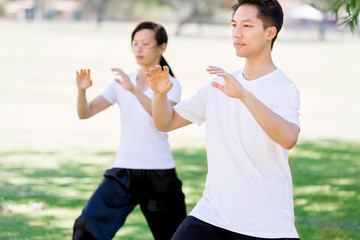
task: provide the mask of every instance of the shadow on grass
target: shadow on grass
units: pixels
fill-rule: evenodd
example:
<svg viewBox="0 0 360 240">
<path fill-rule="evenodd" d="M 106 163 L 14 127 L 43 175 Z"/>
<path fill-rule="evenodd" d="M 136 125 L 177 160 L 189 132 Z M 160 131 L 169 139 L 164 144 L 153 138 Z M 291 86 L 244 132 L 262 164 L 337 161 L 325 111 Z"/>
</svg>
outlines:
<svg viewBox="0 0 360 240">
<path fill-rule="evenodd" d="M 110 167 L 114 158 L 115 152 L 111 151 L 83 151 L 79 150 L 63 151 L 39 151 L 28 150 L 24 151 L 0 151 L 0 239 L 70 239 L 73 221 L 85 205 L 87 200 L 101 181 L 103 172 Z M 360 211 L 358 207 L 360 199 L 360 143 L 345 142 L 332 140 L 302 141 L 291 151 L 290 162 L 293 177 L 295 210 L 297 228 L 301 238 L 306 240 L 317 239 L 360 239 Z M 173 150 L 179 176 L 183 183 L 183 190 L 186 196 L 187 211 L 190 212 L 202 195 L 207 171 L 206 152 L 205 148 L 195 148 L 190 147 Z M 137 208 L 128 218 L 125 225 L 118 233 L 115 239 L 135 239 L 133 236 L 140 236 L 136 239 L 151 239 L 152 237 L 141 211 Z M 65 228 L 51 223 L 67 221 Z M 37 209 L 34 204 L 43 203 L 43 208 Z"/>
<path fill-rule="evenodd" d="M 60 236 L 67 236 L 71 235 L 71 229 L 64 228 L 52 226 L 53 222 L 57 220 L 55 216 L 48 217 L 50 216 L 37 217 L 35 218 L 29 215 L 21 214 L 0 214 L 1 215 L 0 222 L 0 239 L 14 239 L 18 240 L 39 239 L 66 239 Z M 69 236 L 67 239 L 71 239 Z"/>
<path fill-rule="evenodd" d="M 205 186 L 205 182 L 207 171 L 206 150 L 202 148 L 190 149 L 192 148 L 180 149 L 173 150 L 173 155 L 176 162 L 176 167 L 179 177 L 183 183 L 183 191 L 185 195 L 187 207 L 187 212 L 190 212 L 201 197 Z"/>
<path fill-rule="evenodd" d="M 86 202 L 103 178 L 103 173 L 112 163 L 115 153 L 114 151 L 71 151 L 67 152 L 23 150 L 24 151 L 0 151 L 0 212 L 1 218 L 0 227 L 3 231 L 0 235 L 0 239 L 63 239 L 71 237 L 71 225 L 74 218 L 68 223 L 68 227 L 64 231 L 50 223 L 49 216 L 45 217 L 38 213 L 57 211 L 74 211 L 80 213 Z M 188 210 L 192 209 L 196 202 L 200 199 L 205 180 L 206 168 L 205 149 L 176 149 L 173 154 L 177 164 L 177 169 L 179 176 L 183 181 L 184 192 L 187 192 L 189 202 Z M 126 221 L 126 226 L 120 230 L 118 235 L 123 239 L 135 239 L 131 237 L 136 235 L 136 239 L 151 239 L 151 233 L 140 210 L 136 208 Z M 54 221 L 61 220 L 60 216 L 50 213 Z M 40 209 L 33 206 L 42 205 Z M 57 233 L 56 237 L 51 235 Z"/>
<path fill-rule="evenodd" d="M 294 187 L 295 214 L 298 231 L 303 239 L 360 239 L 360 212 L 359 208 L 360 196 L 360 143 L 347 142 L 332 140 L 318 140 L 316 141 L 306 141 L 297 145 L 290 158 Z"/>
</svg>

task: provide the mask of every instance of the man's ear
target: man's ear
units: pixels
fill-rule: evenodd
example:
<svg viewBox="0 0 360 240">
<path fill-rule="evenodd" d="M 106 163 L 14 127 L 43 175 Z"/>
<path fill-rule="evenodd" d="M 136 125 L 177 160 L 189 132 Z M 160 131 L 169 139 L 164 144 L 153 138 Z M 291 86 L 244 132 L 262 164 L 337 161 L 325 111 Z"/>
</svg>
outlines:
<svg viewBox="0 0 360 240">
<path fill-rule="evenodd" d="M 267 29 L 267 33 L 268 35 L 267 36 L 268 40 L 272 40 L 274 37 L 275 39 L 275 37 L 277 33 L 277 28 L 273 26 L 274 27 L 268 27 Z"/>
</svg>

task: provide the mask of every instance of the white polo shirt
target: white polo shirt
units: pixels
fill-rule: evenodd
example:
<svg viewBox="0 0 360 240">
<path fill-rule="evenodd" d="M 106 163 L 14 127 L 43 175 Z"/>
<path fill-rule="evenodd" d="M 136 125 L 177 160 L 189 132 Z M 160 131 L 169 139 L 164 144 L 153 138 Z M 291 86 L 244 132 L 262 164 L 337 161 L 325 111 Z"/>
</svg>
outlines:
<svg viewBox="0 0 360 240">
<path fill-rule="evenodd" d="M 231 98 L 208 83 L 191 98 L 182 102 L 175 106 L 175 111 L 184 118 L 199 125 L 206 121 L 206 131 L 208 170 L 205 188 L 202 197 L 190 214 L 208 223 L 228 230 L 246 235 L 264 238 L 299 238 L 294 223 L 292 180 L 290 169 L 288 163 L 288 150 L 283 148 L 268 137 L 242 102 L 238 99 Z M 265 105 L 288 121 L 300 126 L 298 110 L 300 106 L 299 93 L 294 83 L 281 71 L 277 70 L 261 78 L 249 81 L 243 78 L 241 69 L 233 74 L 240 83 Z M 218 77 L 213 80 L 224 84 L 222 77 Z"/>
</svg>

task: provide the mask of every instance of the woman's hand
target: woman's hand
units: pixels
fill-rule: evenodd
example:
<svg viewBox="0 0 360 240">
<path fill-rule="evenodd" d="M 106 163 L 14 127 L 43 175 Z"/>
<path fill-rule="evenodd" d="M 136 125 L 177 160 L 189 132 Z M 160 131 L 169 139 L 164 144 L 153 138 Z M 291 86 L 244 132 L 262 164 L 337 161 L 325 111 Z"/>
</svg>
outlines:
<svg viewBox="0 0 360 240">
<path fill-rule="evenodd" d="M 132 92 L 135 90 L 135 87 L 131 81 L 128 76 L 122 69 L 118 68 L 112 68 L 111 71 L 116 72 L 117 72 L 117 75 L 120 75 L 122 77 L 122 81 L 115 79 L 115 81 L 121 85 L 124 89 L 129 91 Z"/>
<path fill-rule="evenodd" d="M 92 81 L 90 77 L 90 69 L 86 69 L 88 70 L 81 69 L 80 72 L 76 71 L 77 76 L 76 79 L 76 83 L 79 90 L 85 90 L 91 86 L 92 86 Z"/>
</svg>

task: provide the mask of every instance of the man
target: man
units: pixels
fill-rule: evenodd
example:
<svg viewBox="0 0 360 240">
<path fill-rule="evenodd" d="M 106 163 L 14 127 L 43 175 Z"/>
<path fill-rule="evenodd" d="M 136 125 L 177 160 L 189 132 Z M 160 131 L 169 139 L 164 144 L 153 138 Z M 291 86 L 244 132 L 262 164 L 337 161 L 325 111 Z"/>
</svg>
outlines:
<svg viewBox="0 0 360 240">
<path fill-rule="evenodd" d="M 192 211 L 180 226 L 172 238 L 176 240 L 183 239 L 189 240 L 202 239 L 299 239 L 294 223 L 294 216 L 291 172 L 288 163 L 288 151 L 296 144 L 300 129 L 298 108 L 300 104 L 298 91 L 295 85 L 272 61 L 271 52 L 275 40 L 283 22 L 283 11 L 277 0 L 240 0 L 233 8 L 232 30 L 233 42 L 237 56 L 242 57 L 246 59 L 244 68 L 231 74 L 215 66 L 210 66 L 207 70 L 218 77 L 198 91 L 195 95 L 173 107 L 168 104 L 167 93 L 172 87 L 167 68 L 158 66 L 150 69 L 147 75 L 151 87 L 154 93 L 152 105 L 153 118 L 157 128 L 162 131 L 169 131 L 189 124 L 193 122 L 199 125 L 206 121 L 206 130 L 208 165 L 208 172 L 203 196 Z"/>
</svg>

